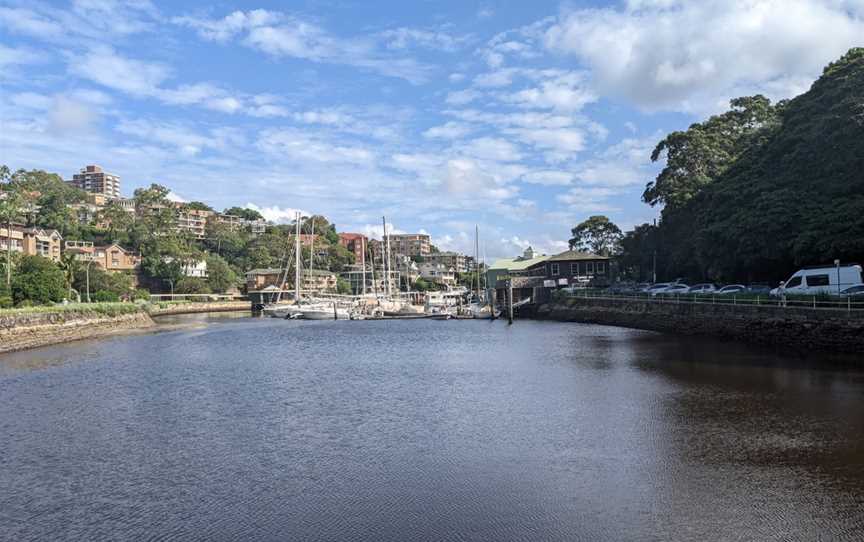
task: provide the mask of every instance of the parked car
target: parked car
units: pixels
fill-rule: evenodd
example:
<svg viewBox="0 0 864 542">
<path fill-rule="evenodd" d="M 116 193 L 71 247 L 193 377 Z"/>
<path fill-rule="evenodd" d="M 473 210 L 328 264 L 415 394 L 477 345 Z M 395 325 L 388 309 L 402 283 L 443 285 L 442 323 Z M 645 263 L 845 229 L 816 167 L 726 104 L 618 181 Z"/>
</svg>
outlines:
<svg viewBox="0 0 864 542">
<path fill-rule="evenodd" d="M 840 295 L 846 297 L 844 296 L 857 297 L 864 297 L 864 284 L 858 284 L 847 288 L 843 290 L 841 290 Z"/>
<path fill-rule="evenodd" d="M 686 284 L 680 283 L 673 283 L 665 288 L 658 290 L 652 291 L 652 296 L 656 296 L 661 295 L 665 296 L 670 295 L 676 295 L 685 294 L 689 292 L 690 286 Z"/>
<path fill-rule="evenodd" d="M 834 266 L 824 266 L 803 268 L 795 272 L 783 285 L 786 295 L 802 294 L 809 295 L 822 293 L 835 294 L 853 285 L 864 283 L 864 277 L 862 277 L 862 266 L 855 264 L 846 264 L 838 267 Z M 771 290 L 771 295 L 780 295 L 780 287 Z"/>
<path fill-rule="evenodd" d="M 717 289 L 715 285 L 711 283 L 705 283 L 701 284 L 697 284 L 690 287 L 688 293 L 693 294 L 706 294 L 715 292 Z"/>
<path fill-rule="evenodd" d="M 728 285 L 721 288 L 715 292 L 718 295 L 732 295 L 747 292 L 747 286 L 739 284 L 735 284 L 733 285 Z"/>
<path fill-rule="evenodd" d="M 759 295 L 769 295 L 772 290 L 770 286 L 758 284 L 754 284 L 747 287 L 747 293 Z"/>
<path fill-rule="evenodd" d="M 643 293 L 646 293 L 652 296 L 669 287 L 672 283 L 657 283 L 650 286 L 643 290 Z"/>
</svg>

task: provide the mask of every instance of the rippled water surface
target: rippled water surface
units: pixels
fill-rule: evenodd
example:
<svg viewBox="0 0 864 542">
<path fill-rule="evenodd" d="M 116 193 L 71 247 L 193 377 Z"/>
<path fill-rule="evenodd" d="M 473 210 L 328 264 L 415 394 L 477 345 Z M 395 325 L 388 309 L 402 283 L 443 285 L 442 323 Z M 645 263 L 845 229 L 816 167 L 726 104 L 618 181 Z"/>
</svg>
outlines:
<svg viewBox="0 0 864 542">
<path fill-rule="evenodd" d="M 0 540 L 586 540 L 863 540 L 864 534 L 864 372 L 728 344 L 697 341 L 609 327 L 557 323 L 457 321 L 306 322 L 199 317 L 173 319 L 195 326 L 0 356 Z"/>
</svg>

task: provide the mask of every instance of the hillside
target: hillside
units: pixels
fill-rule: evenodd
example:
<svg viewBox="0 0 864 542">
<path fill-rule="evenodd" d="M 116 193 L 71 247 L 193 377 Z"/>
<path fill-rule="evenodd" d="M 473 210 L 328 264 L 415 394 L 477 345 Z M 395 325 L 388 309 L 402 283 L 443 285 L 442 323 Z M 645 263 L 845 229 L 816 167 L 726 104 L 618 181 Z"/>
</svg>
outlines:
<svg viewBox="0 0 864 542">
<path fill-rule="evenodd" d="M 780 123 L 771 127 L 724 172 L 706 186 L 684 206 L 665 215 L 661 234 L 669 254 L 669 264 L 696 274 L 723 280 L 778 280 L 800 265 L 829 263 L 835 260 L 864 262 L 864 47 L 850 51 L 838 61 L 828 66 L 809 91 L 788 102 L 780 112 Z"/>
</svg>

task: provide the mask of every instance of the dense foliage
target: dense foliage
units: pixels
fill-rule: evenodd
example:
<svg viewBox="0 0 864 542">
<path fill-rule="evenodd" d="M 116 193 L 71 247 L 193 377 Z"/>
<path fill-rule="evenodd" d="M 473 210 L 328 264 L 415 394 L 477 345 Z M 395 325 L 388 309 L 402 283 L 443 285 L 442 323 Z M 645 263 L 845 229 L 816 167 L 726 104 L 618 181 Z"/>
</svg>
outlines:
<svg viewBox="0 0 864 542">
<path fill-rule="evenodd" d="M 617 252 L 622 235 L 621 229 L 605 216 L 597 215 L 590 217 L 571 230 L 572 237 L 569 241 L 569 246 L 571 250 L 575 249 L 583 251 L 590 251 L 597 255 L 608 256 Z"/>
<path fill-rule="evenodd" d="M 638 266 L 644 273 L 649 254 L 658 251 L 658 277 L 662 279 L 681 277 L 727 281 L 777 281 L 804 265 L 832 263 L 834 259 L 864 262 L 864 49 L 858 48 L 827 67 L 809 91 L 789 101 L 773 106 L 761 95 L 732 101 L 732 111 L 671 135 L 658 144 L 654 158 L 666 153 L 667 165 L 655 182 L 648 184 L 644 199 L 651 204 L 665 204 L 658 228 L 644 225 L 624 237 L 622 259 L 629 267 Z"/>
</svg>

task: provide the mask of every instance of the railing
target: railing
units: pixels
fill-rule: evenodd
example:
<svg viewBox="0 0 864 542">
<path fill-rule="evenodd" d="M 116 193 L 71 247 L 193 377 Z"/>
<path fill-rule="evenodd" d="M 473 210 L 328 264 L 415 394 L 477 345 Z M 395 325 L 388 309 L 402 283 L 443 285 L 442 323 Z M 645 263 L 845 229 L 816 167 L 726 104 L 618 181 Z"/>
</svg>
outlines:
<svg viewBox="0 0 864 542">
<path fill-rule="evenodd" d="M 150 300 L 155 302 L 164 301 L 178 301 L 201 302 L 230 301 L 248 301 L 248 297 L 244 295 L 220 294 L 150 294 Z"/>
<path fill-rule="evenodd" d="M 732 294 L 721 295 L 715 294 L 669 294 L 625 293 L 621 294 L 602 290 L 581 289 L 577 290 L 566 290 L 562 289 L 553 294 L 553 301 L 557 295 L 569 298 L 602 299 L 626 301 L 628 300 L 661 304 L 730 305 L 744 309 L 762 307 L 793 308 L 797 309 L 842 311 L 864 315 L 864 297 L 819 295 L 805 296 L 799 295 L 780 297 L 749 294 L 738 295 Z"/>
</svg>

